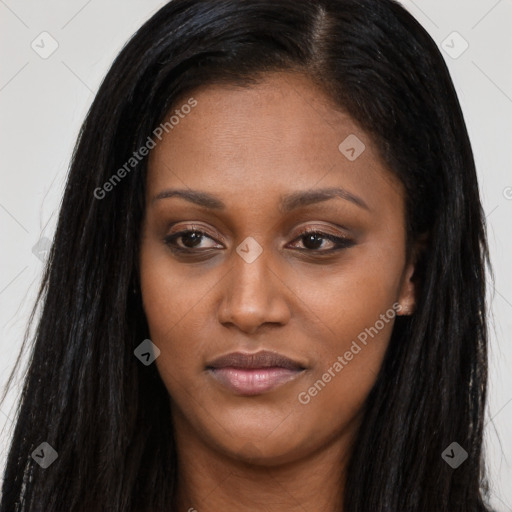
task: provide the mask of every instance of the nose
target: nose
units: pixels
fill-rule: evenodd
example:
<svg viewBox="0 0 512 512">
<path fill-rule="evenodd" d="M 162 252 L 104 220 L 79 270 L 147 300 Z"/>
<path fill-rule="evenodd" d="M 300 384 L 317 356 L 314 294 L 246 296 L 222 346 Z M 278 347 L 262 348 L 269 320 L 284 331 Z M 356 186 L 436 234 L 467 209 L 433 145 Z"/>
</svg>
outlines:
<svg viewBox="0 0 512 512">
<path fill-rule="evenodd" d="M 232 325 L 249 334 L 254 334 L 264 324 L 285 325 L 289 320 L 291 315 L 286 297 L 288 289 L 282 278 L 275 270 L 271 268 L 265 250 L 257 259 L 249 263 L 234 252 L 233 257 L 233 266 L 224 280 L 223 295 L 218 312 L 219 322 L 226 326 Z"/>
</svg>

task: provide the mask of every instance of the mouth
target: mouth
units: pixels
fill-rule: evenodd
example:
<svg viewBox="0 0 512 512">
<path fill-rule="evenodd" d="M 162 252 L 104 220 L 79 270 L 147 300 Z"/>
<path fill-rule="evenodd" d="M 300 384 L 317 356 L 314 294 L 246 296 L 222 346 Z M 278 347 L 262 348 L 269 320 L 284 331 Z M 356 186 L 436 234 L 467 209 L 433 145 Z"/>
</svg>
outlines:
<svg viewBox="0 0 512 512">
<path fill-rule="evenodd" d="M 275 352 L 267 351 L 261 351 L 253 354 L 237 352 L 228 354 L 216 359 L 206 365 L 206 369 L 211 376 L 225 388 L 236 394 L 246 396 L 258 395 L 271 391 L 280 386 L 299 377 L 307 369 L 296 361 Z"/>
</svg>

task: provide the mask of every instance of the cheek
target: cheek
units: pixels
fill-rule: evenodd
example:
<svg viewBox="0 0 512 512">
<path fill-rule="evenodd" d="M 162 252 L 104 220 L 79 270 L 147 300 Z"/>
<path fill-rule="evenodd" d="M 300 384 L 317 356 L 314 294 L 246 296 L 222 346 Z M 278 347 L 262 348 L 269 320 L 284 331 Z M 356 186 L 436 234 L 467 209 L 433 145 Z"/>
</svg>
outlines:
<svg viewBox="0 0 512 512">
<path fill-rule="evenodd" d="M 141 289 L 144 309 L 152 342 L 160 349 L 160 355 L 155 361 L 160 374 L 170 394 L 183 391 L 184 384 L 191 375 L 199 373 L 202 369 L 201 355 L 204 351 L 201 345 L 208 342 L 204 334 L 203 322 L 207 313 L 204 309 L 208 296 L 216 282 L 213 276 L 202 270 L 184 272 L 179 263 L 172 262 L 162 249 L 151 243 L 142 246 L 141 255 Z"/>
<path fill-rule="evenodd" d="M 395 301 L 397 292 L 392 279 L 386 282 L 381 273 L 371 274 L 366 270 L 364 274 L 360 274 L 354 270 L 348 275 L 344 275 L 330 280 L 328 290 L 310 300 L 311 310 L 317 312 L 318 321 L 321 325 L 324 333 L 322 346 L 326 355 L 341 355 L 350 348 L 353 341 L 358 340 L 363 346 L 368 337 L 380 342 L 388 339 L 391 333 L 394 316 L 394 310 L 392 306 Z M 368 357 L 374 352 L 381 353 L 383 349 L 377 349 L 377 343 L 371 344 L 367 343 L 364 355 Z"/>
<path fill-rule="evenodd" d="M 301 297 L 309 310 L 313 321 L 306 336 L 315 341 L 315 364 L 298 397 L 299 402 L 311 409 L 315 409 L 326 418 L 332 416 L 333 420 L 340 415 L 349 417 L 361 407 L 375 381 L 387 349 L 395 321 L 401 272 L 401 254 L 372 249 L 360 252 L 342 271 L 330 273 L 329 278 L 307 288 L 308 292 Z"/>
<path fill-rule="evenodd" d="M 379 321 L 377 328 L 385 338 L 389 337 L 392 327 L 392 321 L 379 322 L 381 315 L 391 308 L 399 293 L 401 270 L 401 261 L 400 254 L 387 254 L 372 247 L 354 253 L 343 262 L 343 266 L 330 270 L 321 276 L 301 276 L 302 285 L 297 287 L 297 292 L 310 311 L 309 315 L 315 319 L 315 328 L 322 328 L 322 335 L 325 341 L 322 345 L 330 352 L 344 348 L 346 344 Z M 388 316 L 394 319 L 393 309 Z"/>
</svg>

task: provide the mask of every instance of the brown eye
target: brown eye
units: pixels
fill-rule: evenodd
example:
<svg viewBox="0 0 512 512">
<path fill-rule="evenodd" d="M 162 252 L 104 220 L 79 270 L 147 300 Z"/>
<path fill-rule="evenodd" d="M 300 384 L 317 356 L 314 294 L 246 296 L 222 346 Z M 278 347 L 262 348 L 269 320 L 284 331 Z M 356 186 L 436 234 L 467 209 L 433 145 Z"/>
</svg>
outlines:
<svg viewBox="0 0 512 512">
<path fill-rule="evenodd" d="M 204 233 L 197 231 L 190 231 L 182 233 L 180 237 L 184 246 L 188 248 L 195 248 L 201 241 L 201 240 L 205 235 Z"/>
<path fill-rule="evenodd" d="M 340 237 L 316 230 L 306 230 L 295 240 L 302 240 L 303 248 L 298 250 L 317 252 L 330 252 L 353 246 L 356 243 L 351 239 L 344 237 Z M 332 246 L 325 248 L 325 240 L 329 241 Z"/>
<path fill-rule="evenodd" d="M 214 247 L 209 247 L 201 248 L 199 247 L 204 238 L 214 241 L 208 234 L 203 231 L 195 229 L 191 229 L 189 230 L 185 230 L 175 233 L 164 238 L 164 242 L 173 250 L 187 252 L 200 251 L 213 248 Z"/>
</svg>

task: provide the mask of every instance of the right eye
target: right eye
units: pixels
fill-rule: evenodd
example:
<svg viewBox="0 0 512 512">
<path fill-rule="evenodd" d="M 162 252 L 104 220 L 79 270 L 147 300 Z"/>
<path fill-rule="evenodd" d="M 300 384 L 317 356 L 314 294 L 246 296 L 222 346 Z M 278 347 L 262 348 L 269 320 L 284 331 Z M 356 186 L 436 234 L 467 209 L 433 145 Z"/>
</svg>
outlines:
<svg viewBox="0 0 512 512">
<path fill-rule="evenodd" d="M 173 250 L 181 252 L 198 252 L 207 249 L 216 248 L 213 246 L 200 248 L 199 246 L 204 237 L 214 241 L 206 232 L 199 229 L 186 229 L 165 237 L 163 242 Z"/>
</svg>

